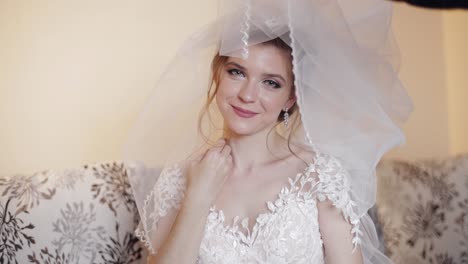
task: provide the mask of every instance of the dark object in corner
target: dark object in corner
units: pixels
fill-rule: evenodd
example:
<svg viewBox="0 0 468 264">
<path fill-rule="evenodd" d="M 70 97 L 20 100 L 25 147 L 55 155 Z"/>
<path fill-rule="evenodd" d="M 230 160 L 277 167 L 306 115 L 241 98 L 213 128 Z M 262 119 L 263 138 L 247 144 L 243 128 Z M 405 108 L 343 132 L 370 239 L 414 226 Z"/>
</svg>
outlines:
<svg viewBox="0 0 468 264">
<path fill-rule="evenodd" d="M 468 9 L 468 0 L 394 0 L 392 1 L 399 2 L 405 2 L 412 5 L 430 8 L 450 9 L 459 8 L 463 8 Z"/>
</svg>

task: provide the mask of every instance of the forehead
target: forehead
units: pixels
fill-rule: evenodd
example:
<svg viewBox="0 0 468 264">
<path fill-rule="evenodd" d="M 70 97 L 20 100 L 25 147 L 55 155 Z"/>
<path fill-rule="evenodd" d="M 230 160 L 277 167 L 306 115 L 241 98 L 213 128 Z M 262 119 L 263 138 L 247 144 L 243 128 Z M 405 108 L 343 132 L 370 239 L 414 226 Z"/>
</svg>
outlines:
<svg viewBox="0 0 468 264">
<path fill-rule="evenodd" d="M 262 72 L 280 74 L 284 75 L 288 75 L 292 74 L 292 58 L 290 54 L 285 50 L 279 48 L 272 45 L 264 44 L 256 44 L 248 47 L 248 57 L 244 59 L 236 57 L 229 57 L 227 62 L 234 62 L 246 68 L 247 70 L 255 72 Z"/>
</svg>

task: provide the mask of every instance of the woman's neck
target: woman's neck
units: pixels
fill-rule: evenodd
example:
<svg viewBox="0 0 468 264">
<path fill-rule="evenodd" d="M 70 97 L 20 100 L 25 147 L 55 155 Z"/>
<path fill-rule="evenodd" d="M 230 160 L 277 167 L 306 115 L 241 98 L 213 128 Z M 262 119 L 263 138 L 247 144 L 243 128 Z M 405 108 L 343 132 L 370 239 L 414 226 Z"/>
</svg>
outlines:
<svg viewBox="0 0 468 264">
<path fill-rule="evenodd" d="M 244 136 L 246 135 L 237 135 L 227 132 L 223 135 L 227 140 L 227 144 L 231 147 L 232 151 L 231 154 L 233 158 L 235 170 L 244 171 L 250 171 L 254 168 L 267 165 L 291 155 L 287 147 L 287 140 L 280 135 L 273 129 L 269 134 L 269 130 L 256 133 L 252 135 Z"/>
</svg>

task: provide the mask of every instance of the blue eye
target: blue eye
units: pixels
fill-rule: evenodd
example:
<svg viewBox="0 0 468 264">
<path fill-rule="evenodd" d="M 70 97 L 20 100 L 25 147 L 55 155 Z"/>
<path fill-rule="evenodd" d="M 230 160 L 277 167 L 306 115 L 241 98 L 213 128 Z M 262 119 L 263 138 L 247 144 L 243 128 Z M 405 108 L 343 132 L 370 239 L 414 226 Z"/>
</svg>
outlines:
<svg viewBox="0 0 468 264">
<path fill-rule="evenodd" d="M 233 76 L 240 76 L 244 77 L 244 73 L 241 71 L 237 69 L 231 69 L 226 71 L 228 72 L 228 73 Z"/>
<path fill-rule="evenodd" d="M 278 82 L 271 80 L 265 80 L 265 83 L 270 86 L 274 88 L 281 88 L 281 86 Z"/>
</svg>

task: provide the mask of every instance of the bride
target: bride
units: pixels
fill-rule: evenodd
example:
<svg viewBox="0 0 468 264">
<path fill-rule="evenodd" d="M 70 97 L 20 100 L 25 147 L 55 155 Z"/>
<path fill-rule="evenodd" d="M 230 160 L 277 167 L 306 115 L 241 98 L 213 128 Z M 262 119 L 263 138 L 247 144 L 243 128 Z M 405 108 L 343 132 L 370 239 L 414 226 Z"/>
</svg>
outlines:
<svg viewBox="0 0 468 264">
<path fill-rule="evenodd" d="M 141 218 L 140 228 L 136 232 L 150 252 L 148 263 L 383 263 L 391 263 L 378 249 L 375 227 L 366 212 L 375 201 L 375 165 L 385 151 L 404 139 L 396 122 L 405 120 L 411 109 L 411 103 L 398 81 L 387 57 L 377 52 L 380 46 L 367 43 L 375 35 L 387 32 L 388 23 L 379 23 L 383 15 L 391 16 L 391 5 L 380 1 L 361 1 L 361 9 L 332 0 L 325 1 L 247 0 L 234 3 L 226 2 L 218 20 L 189 39 L 159 83 L 135 129 L 126 150 L 126 159 L 133 161 L 129 174 Z M 379 44 L 387 44 L 388 39 L 382 37 Z M 211 76 L 206 82 L 204 76 Z"/>
</svg>

